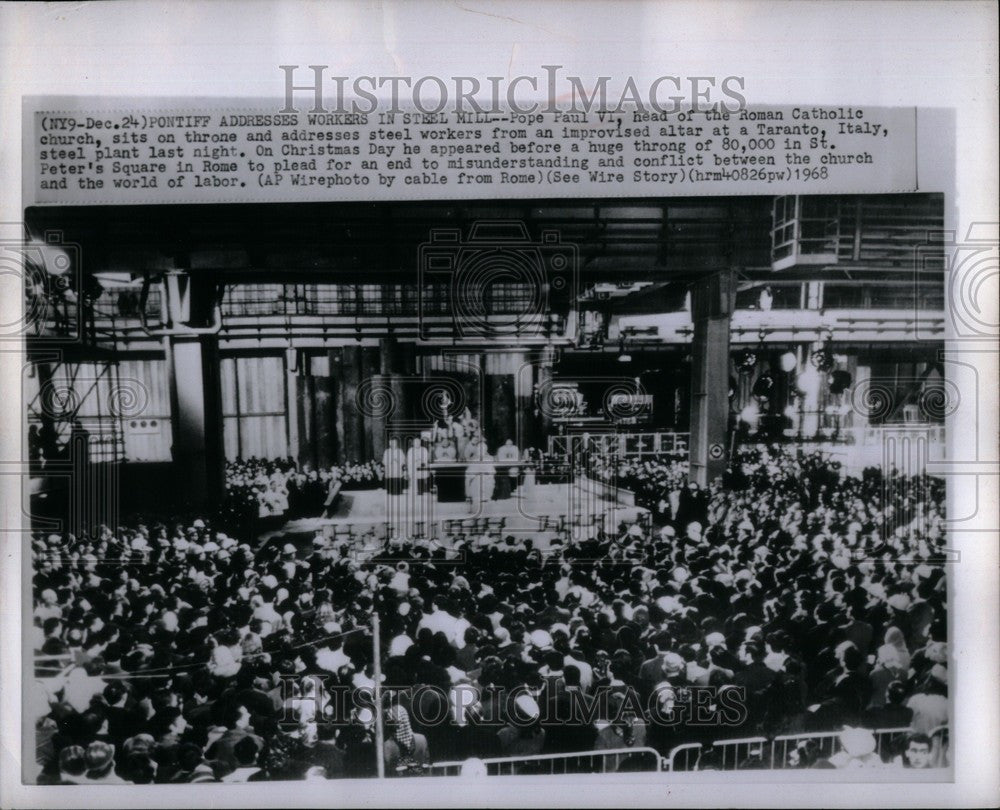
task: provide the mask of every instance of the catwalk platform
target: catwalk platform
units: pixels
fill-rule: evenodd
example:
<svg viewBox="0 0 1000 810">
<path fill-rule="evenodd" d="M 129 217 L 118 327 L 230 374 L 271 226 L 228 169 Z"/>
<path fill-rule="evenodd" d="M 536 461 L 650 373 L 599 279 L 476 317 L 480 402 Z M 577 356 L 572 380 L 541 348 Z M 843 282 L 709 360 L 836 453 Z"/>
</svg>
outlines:
<svg viewBox="0 0 1000 810">
<path fill-rule="evenodd" d="M 439 502 L 432 491 L 416 497 L 409 490 L 400 495 L 389 495 L 385 489 L 342 491 L 333 515 L 329 517 L 310 517 L 293 520 L 259 537 L 262 544 L 278 538 L 293 542 L 306 536 L 310 538 L 320 532 L 329 537 L 356 537 L 372 532 L 381 539 L 393 536 L 423 537 L 491 534 L 514 535 L 530 533 L 543 548 L 553 538 L 571 533 L 584 538 L 602 528 L 613 532 L 621 522 L 631 523 L 648 520 L 648 511 L 634 505 L 634 495 L 627 490 L 613 488 L 591 479 L 580 478 L 573 482 L 541 484 L 516 488 L 509 499 L 484 501 L 480 506 L 464 502 Z"/>
</svg>

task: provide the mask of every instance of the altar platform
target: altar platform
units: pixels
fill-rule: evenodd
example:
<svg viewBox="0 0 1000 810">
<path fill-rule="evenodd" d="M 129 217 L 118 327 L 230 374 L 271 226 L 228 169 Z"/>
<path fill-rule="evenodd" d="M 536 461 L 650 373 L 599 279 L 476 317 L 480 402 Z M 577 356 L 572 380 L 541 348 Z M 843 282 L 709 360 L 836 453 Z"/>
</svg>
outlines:
<svg viewBox="0 0 1000 810">
<path fill-rule="evenodd" d="M 583 477 L 570 482 L 519 486 L 508 499 L 484 501 L 481 505 L 468 502 L 440 502 L 433 490 L 418 496 L 408 490 L 400 495 L 389 495 L 384 488 L 341 492 L 334 513 L 328 517 L 310 517 L 293 520 L 259 537 L 262 544 L 278 537 L 294 542 L 321 531 L 328 537 L 359 537 L 372 531 L 379 540 L 395 535 L 412 537 L 479 536 L 485 533 L 520 536 L 530 534 L 543 550 L 554 537 L 588 537 L 600 527 L 613 533 L 621 522 L 648 521 L 649 511 L 635 505 L 632 492 Z"/>
</svg>

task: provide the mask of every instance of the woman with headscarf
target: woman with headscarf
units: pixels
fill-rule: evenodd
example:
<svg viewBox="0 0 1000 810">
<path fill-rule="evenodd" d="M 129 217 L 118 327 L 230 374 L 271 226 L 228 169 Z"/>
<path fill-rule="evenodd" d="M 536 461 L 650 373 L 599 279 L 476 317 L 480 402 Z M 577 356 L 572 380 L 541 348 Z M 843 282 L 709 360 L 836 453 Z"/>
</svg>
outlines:
<svg viewBox="0 0 1000 810">
<path fill-rule="evenodd" d="M 884 639 L 884 644 L 877 650 L 877 662 L 883 662 L 887 666 L 894 666 L 904 673 L 908 670 L 911 656 L 907 647 L 903 632 L 898 627 L 892 626 L 887 629 Z"/>
<path fill-rule="evenodd" d="M 399 704 L 390 707 L 386 715 L 388 736 L 384 744 L 385 771 L 387 776 L 406 775 L 429 765 L 429 756 L 426 736 L 412 731 L 408 712 Z"/>
</svg>

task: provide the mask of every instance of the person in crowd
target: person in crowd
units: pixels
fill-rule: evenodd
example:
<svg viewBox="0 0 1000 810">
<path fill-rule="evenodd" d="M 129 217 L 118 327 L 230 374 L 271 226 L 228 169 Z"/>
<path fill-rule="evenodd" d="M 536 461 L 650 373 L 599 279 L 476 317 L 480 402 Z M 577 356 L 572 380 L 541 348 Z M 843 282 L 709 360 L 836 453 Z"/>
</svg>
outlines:
<svg viewBox="0 0 1000 810">
<path fill-rule="evenodd" d="M 442 438 L 434 445 L 433 460 L 436 462 L 454 462 L 457 458 L 457 452 L 453 439 Z"/>
<path fill-rule="evenodd" d="M 886 695 L 887 688 L 892 681 L 905 680 L 908 676 L 909 667 L 911 657 L 906 646 L 904 634 L 899 628 L 893 626 L 888 628 L 885 634 L 885 643 L 879 647 L 876 653 L 875 665 L 869 677 L 872 696 L 870 703 L 871 708 L 877 708 L 882 705 Z"/>
<path fill-rule="evenodd" d="M 847 727 L 840 733 L 839 740 L 842 749 L 830 757 L 829 761 L 835 768 L 842 769 L 871 768 L 883 768 L 884 764 L 876 752 L 877 742 L 875 736 L 869 729 Z"/>
<path fill-rule="evenodd" d="M 465 478 L 466 496 L 473 514 L 481 514 L 485 503 L 493 499 L 497 481 L 496 468 L 492 457 L 485 449 L 485 445 L 480 444 L 474 445 L 469 444 L 480 449 L 481 453 L 478 457 L 467 464 Z"/>
<path fill-rule="evenodd" d="M 451 422 L 451 437 L 457 459 L 464 459 L 467 446 L 470 434 L 471 416 L 469 420 L 459 420 Z"/>
<path fill-rule="evenodd" d="M 418 772 L 430 765 L 427 740 L 424 735 L 413 732 L 410 723 L 409 714 L 403 706 L 397 704 L 391 707 L 386 714 L 386 741 L 384 745 L 385 771 L 387 776 L 405 775 L 412 772 Z"/>
<path fill-rule="evenodd" d="M 520 492 L 522 497 L 530 497 L 534 495 L 537 481 L 537 466 L 540 460 L 540 454 L 536 448 L 530 447 L 526 447 L 521 454 L 521 460 L 524 466 L 522 466 L 519 481 Z"/>
<path fill-rule="evenodd" d="M 497 733 L 503 755 L 511 757 L 523 757 L 541 754 L 545 743 L 546 731 L 542 726 L 540 709 L 536 700 L 528 694 L 520 694 L 514 700 L 511 707 L 512 712 L 510 722 Z"/>
<path fill-rule="evenodd" d="M 257 764 L 261 751 L 250 736 L 245 736 L 232 746 L 233 761 L 235 765 L 234 769 L 222 776 L 219 781 L 226 783 L 244 783 L 261 770 Z"/>
<path fill-rule="evenodd" d="M 323 517 L 327 518 L 331 517 L 335 514 L 339 496 L 344 484 L 341 471 L 336 469 L 329 471 L 329 476 L 326 482 L 326 497 L 323 503 Z"/>
<path fill-rule="evenodd" d="M 895 760 L 895 764 L 905 768 L 920 769 L 925 769 L 933 767 L 932 754 L 932 742 L 929 736 L 918 732 L 908 735 L 905 748 L 901 757 Z"/>
<path fill-rule="evenodd" d="M 377 751 L 375 744 L 375 721 L 374 712 L 369 708 L 365 707 L 355 712 L 351 722 L 339 731 L 338 738 L 343 750 L 344 775 L 348 778 L 357 778 L 372 777 L 376 775 L 378 768 L 375 758 Z"/>
<path fill-rule="evenodd" d="M 512 439 L 507 439 L 503 445 L 497 450 L 497 474 L 495 500 L 502 500 L 508 499 L 517 484 L 518 470 L 516 464 L 520 459 L 520 453 Z"/>
<path fill-rule="evenodd" d="M 385 477 L 385 485 L 387 493 L 394 496 L 403 494 L 404 480 L 405 457 L 403 452 L 399 447 L 398 438 L 390 437 L 388 446 L 383 453 L 382 463 Z"/>
<path fill-rule="evenodd" d="M 41 467 L 42 462 L 44 458 L 44 449 L 39 424 L 31 424 L 29 427 L 27 437 L 29 460 L 32 466 L 33 474 L 37 474 L 37 472 Z"/>
<path fill-rule="evenodd" d="M 269 479 L 264 495 L 263 499 L 266 506 L 268 515 L 283 515 L 289 508 L 288 491 L 285 485 L 285 479 L 281 474 L 276 472 Z"/>
<path fill-rule="evenodd" d="M 127 784 L 126 780 L 115 774 L 115 746 L 103 741 L 95 740 L 87 746 L 84 757 L 86 768 L 84 776 L 87 784 L 94 785 L 110 785 Z"/>
<path fill-rule="evenodd" d="M 913 710 L 904 704 L 908 694 L 907 688 L 904 682 L 900 680 L 890 681 L 885 690 L 884 701 L 882 705 L 867 709 L 862 718 L 864 727 L 874 729 L 909 728 L 913 720 Z"/>
<path fill-rule="evenodd" d="M 554 542 L 503 532 L 417 539 L 398 533 L 389 545 L 359 558 L 347 541 L 321 536 L 310 546 L 283 536 L 261 543 L 233 532 L 227 509 L 279 473 L 289 492 L 289 510 L 302 507 L 324 471 L 300 468 L 288 460 L 234 462 L 227 472 L 232 487 L 218 515 L 130 516 L 117 526 L 33 536 L 31 546 L 36 669 L 58 655 L 58 666 L 38 671 L 45 690 L 37 713 L 39 780 L 112 782 L 120 779 L 166 783 L 304 778 L 320 767 L 327 778 L 373 776 L 379 755 L 394 763 L 531 755 L 585 744 L 590 750 L 651 746 L 665 756 L 677 744 L 773 734 L 907 726 L 926 737 L 948 721 L 948 668 L 944 488 L 936 479 L 875 470 L 849 477 L 822 455 L 755 447 L 736 455 L 741 487 L 707 487 L 701 506 L 689 495 L 684 467 L 675 458 L 593 459 L 593 474 L 613 478 L 647 504 L 678 496 L 661 523 L 625 522 Z M 387 717 L 387 751 L 375 751 L 374 712 L 363 707 L 329 719 L 322 708 L 337 691 L 351 693 L 374 686 L 372 619 L 380 615 L 383 684 L 400 692 L 392 717 Z M 574 729 L 557 729 L 553 716 L 580 701 L 606 699 L 612 692 L 626 698 L 618 714 L 588 713 Z M 847 735 L 837 766 L 873 764 L 867 735 Z M 348 464 L 339 471 L 350 486 L 377 486 L 384 474 L 380 464 Z M 889 516 L 904 511 L 914 519 L 907 531 L 884 533 Z M 288 692 L 290 682 L 321 675 L 323 690 Z M 883 707 L 873 698 L 880 666 L 895 675 L 883 688 Z M 718 715 L 714 726 L 689 722 L 697 705 Z"/>
<path fill-rule="evenodd" d="M 423 495 L 428 492 L 430 472 L 428 466 L 429 458 L 427 449 L 420 437 L 415 437 L 406 453 L 406 469 L 409 481 L 410 490 L 413 495 Z"/>
<path fill-rule="evenodd" d="M 947 670 L 938 663 L 932 667 L 930 673 L 921 681 L 905 704 L 913 713 L 911 728 L 922 733 L 929 734 L 937 728 L 948 723 Z"/>
<path fill-rule="evenodd" d="M 617 749 L 636 747 L 640 748 L 646 746 L 646 725 L 633 704 L 629 703 L 621 693 L 612 693 L 609 703 L 609 715 L 607 724 L 599 730 L 594 746 L 594 750 Z"/>
<path fill-rule="evenodd" d="M 43 778 L 38 781 L 43 784 L 48 783 L 66 785 L 87 784 L 86 772 L 88 767 L 85 749 L 78 745 L 69 745 L 60 752 L 58 759 L 58 777 L 54 782 Z"/>
<path fill-rule="evenodd" d="M 814 767 L 819 757 L 818 747 L 814 740 L 803 740 L 795 745 L 789 752 L 787 764 L 789 768 L 798 769 L 806 769 Z"/>
<path fill-rule="evenodd" d="M 364 463 L 352 462 L 323 469 L 315 469 L 304 463 L 300 469 L 292 459 L 266 460 L 251 458 L 227 463 L 225 474 L 225 493 L 218 521 L 236 534 L 246 534 L 263 525 L 279 525 L 282 520 L 321 515 L 332 504 L 331 496 L 345 489 L 375 489 L 384 484 L 384 465 L 374 461 Z"/>
</svg>

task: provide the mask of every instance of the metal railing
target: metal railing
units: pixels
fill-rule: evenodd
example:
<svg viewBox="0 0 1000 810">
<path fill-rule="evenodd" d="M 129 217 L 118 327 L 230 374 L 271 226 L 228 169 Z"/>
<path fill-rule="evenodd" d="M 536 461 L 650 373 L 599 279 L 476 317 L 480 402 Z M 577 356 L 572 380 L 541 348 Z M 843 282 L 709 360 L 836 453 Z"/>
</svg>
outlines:
<svg viewBox="0 0 1000 810">
<path fill-rule="evenodd" d="M 698 770 L 700 763 L 702 751 L 702 743 L 686 743 L 673 748 L 666 759 L 666 770 L 671 771 L 694 771 Z"/>
<path fill-rule="evenodd" d="M 490 758 L 481 760 L 489 776 L 532 775 L 550 775 L 589 773 L 613 773 L 621 771 L 623 764 L 628 771 L 659 772 L 663 770 L 661 757 L 655 749 L 643 747 L 560 754 L 547 754 L 519 757 Z M 468 760 L 433 763 L 428 770 L 429 775 L 444 776 L 458 776 Z"/>
<path fill-rule="evenodd" d="M 781 735 L 774 738 L 770 747 L 770 768 L 782 768 L 787 766 L 790 754 L 801 742 L 812 742 L 816 744 L 816 753 L 819 758 L 829 758 L 840 751 L 840 732 L 828 732 L 824 733 L 803 733 L 791 735 Z M 912 732 L 910 728 L 900 728 L 882 729 L 873 731 L 876 742 L 875 752 L 884 760 L 893 754 L 896 746 Z"/>
<path fill-rule="evenodd" d="M 614 455 L 625 458 L 639 458 L 669 454 L 682 454 L 687 452 L 689 433 L 671 432 L 623 432 L 621 433 L 591 433 L 589 437 L 591 451 L 603 457 Z M 567 457 L 579 447 L 579 443 L 583 440 L 582 434 L 548 436 L 548 455 Z"/>
<path fill-rule="evenodd" d="M 866 445 L 883 445 L 887 437 L 908 435 L 909 434 L 915 438 L 924 436 L 933 447 L 937 445 L 944 446 L 946 439 L 946 430 L 944 424 L 936 423 L 908 422 L 899 422 L 880 425 L 869 425 L 864 428 L 862 443 Z"/>
<path fill-rule="evenodd" d="M 420 288 L 412 284 L 239 284 L 228 287 L 223 300 L 223 313 L 228 317 L 245 317 L 286 315 L 303 316 L 328 316 L 417 317 L 421 315 L 450 316 L 454 310 L 450 285 L 441 283 L 428 284 Z M 496 283 L 485 290 L 479 303 L 487 315 L 531 314 L 537 309 L 535 288 L 530 284 Z"/>
<path fill-rule="evenodd" d="M 161 316 L 162 309 L 161 292 L 158 286 L 149 287 L 144 308 L 141 299 L 141 289 L 134 287 L 116 288 L 104 290 L 93 300 L 93 312 L 95 319 L 120 324 L 138 324 L 140 320 L 140 310 L 144 312 L 148 321 L 157 321 Z"/>
<path fill-rule="evenodd" d="M 756 756 L 756 750 L 760 750 L 762 759 L 764 747 L 769 743 L 766 737 L 751 737 L 728 740 L 715 741 L 712 746 L 713 752 L 718 752 L 718 766 L 720 770 L 739 770 L 741 763 Z"/>
<path fill-rule="evenodd" d="M 789 756 L 801 743 L 810 742 L 816 744 L 813 752 L 817 759 L 827 759 L 841 751 L 840 731 L 780 735 L 770 739 L 762 736 L 716 741 L 708 747 L 698 743 L 687 743 L 673 748 L 665 759 L 664 771 L 698 771 L 707 750 L 711 750 L 714 767 L 723 770 L 741 770 L 743 762 L 752 761 L 752 768 L 783 769 L 789 767 Z M 876 743 L 875 753 L 886 763 L 902 753 L 902 746 L 914 729 L 905 727 L 872 730 Z M 947 767 L 949 754 L 948 726 L 940 726 L 929 732 L 933 767 Z"/>
</svg>

